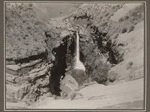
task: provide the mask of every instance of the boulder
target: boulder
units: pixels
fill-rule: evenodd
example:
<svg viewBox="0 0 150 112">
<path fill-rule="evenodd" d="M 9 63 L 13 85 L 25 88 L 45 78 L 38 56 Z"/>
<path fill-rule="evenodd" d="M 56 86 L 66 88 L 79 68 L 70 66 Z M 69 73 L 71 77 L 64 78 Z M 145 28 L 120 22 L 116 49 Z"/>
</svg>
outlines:
<svg viewBox="0 0 150 112">
<path fill-rule="evenodd" d="M 61 95 L 64 96 L 64 95 L 68 97 L 70 97 L 73 92 L 79 88 L 79 85 L 77 81 L 70 75 L 66 75 L 60 82 Z"/>
</svg>

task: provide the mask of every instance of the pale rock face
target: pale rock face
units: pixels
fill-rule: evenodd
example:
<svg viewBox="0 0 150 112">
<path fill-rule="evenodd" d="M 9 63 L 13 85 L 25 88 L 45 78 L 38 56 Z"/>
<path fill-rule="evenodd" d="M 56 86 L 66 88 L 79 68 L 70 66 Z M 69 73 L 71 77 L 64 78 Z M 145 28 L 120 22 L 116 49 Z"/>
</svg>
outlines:
<svg viewBox="0 0 150 112">
<path fill-rule="evenodd" d="M 67 36 L 71 34 L 73 34 L 67 30 L 63 30 L 60 35 L 61 38 L 62 36 L 62 38 Z"/>
<path fill-rule="evenodd" d="M 6 65 L 6 68 L 10 69 L 15 71 L 20 69 L 21 67 L 18 65 Z"/>
</svg>

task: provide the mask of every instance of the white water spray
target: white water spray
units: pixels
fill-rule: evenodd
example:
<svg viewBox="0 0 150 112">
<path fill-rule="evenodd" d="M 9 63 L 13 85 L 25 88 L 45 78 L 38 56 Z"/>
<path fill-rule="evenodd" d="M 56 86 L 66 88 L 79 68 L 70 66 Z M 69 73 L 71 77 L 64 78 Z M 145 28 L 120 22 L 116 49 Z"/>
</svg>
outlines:
<svg viewBox="0 0 150 112">
<path fill-rule="evenodd" d="M 76 51 L 75 64 L 74 68 L 77 69 L 79 69 L 85 71 L 85 68 L 83 64 L 80 60 L 80 56 L 79 43 L 79 32 L 77 30 L 76 35 L 77 39 L 76 40 Z"/>
</svg>

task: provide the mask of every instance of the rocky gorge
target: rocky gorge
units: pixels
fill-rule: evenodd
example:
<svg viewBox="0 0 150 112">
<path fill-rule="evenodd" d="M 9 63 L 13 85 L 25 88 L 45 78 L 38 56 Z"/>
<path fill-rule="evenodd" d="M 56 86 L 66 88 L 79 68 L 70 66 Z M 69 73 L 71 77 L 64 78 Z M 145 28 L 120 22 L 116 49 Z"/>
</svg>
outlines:
<svg viewBox="0 0 150 112">
<path fill-rule="evenodd" d="M 37 10 L 36 4 L 24 3 L 8 3 L 6 6 L 6 82 L 6 101 L 8 104 L 8 108 L 18 108 L 9 105 L 9 103 L 22 103 L 29 106 L 38 101 L 46 99 L 48 97 L 55 97 L 56 99 L 67 98 L 69 97 L 62 95 L 62 92 L 66 92 L 70 91 L 70 88 L 74 88 L 77 84 L 76 79 L 81 80 L 79 91 L 92 83 L 100 84 L 107 86 L 118 84 L 125 81 L 126 82 L 144 78 L 144 8 L 144 4 L 140 3 L 134 4 L 88 4 L 84 3 L 74 7 L 74 11 L 66 15 L 59 17 L 50 18 L 47 22 L 42 22 L 40 15 L 41 11 Z M 85 67 L 85 76 L 77 76 L 73 74 L 73 67 L 75 54 L 76 26 L 79 26 L 80 45 L 80 59 Z M 62 83 L 69 83 L 69 88 L 63 88 Z M 128 9 L 126 13 L 123 9 Z M 72 85 L 71 81 L 75 81 Z M 118 16 L 119 13 L 121 17 Z"/>
</svg>

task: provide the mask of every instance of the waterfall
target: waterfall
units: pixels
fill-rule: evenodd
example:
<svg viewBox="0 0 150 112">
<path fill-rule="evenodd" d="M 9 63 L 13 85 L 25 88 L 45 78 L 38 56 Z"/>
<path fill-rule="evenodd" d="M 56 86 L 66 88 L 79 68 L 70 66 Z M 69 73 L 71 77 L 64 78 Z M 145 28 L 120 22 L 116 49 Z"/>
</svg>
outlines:
<svg viewBox="0 0 150 112">
<path fill-rule="evenodd" d="M 78 69 L 85 71 L 85 68 L 83 64 L 80 60 L 80 56 L 79 43 L 79 32 L 77 30 L 76 34 L 76 38 L 77 36 L 76 41 L 76 52 L 75 63 L 75 67 L 73 68 Z"/>
<path fill-rule="evenodd" d="M 76 38 L 77 36 L 76 41 L 76 61 L 79 62 L 80 62 L 80 57 L 79 44 L 79 35 L 77 30 L 76 34 Z"/>
</svg>

